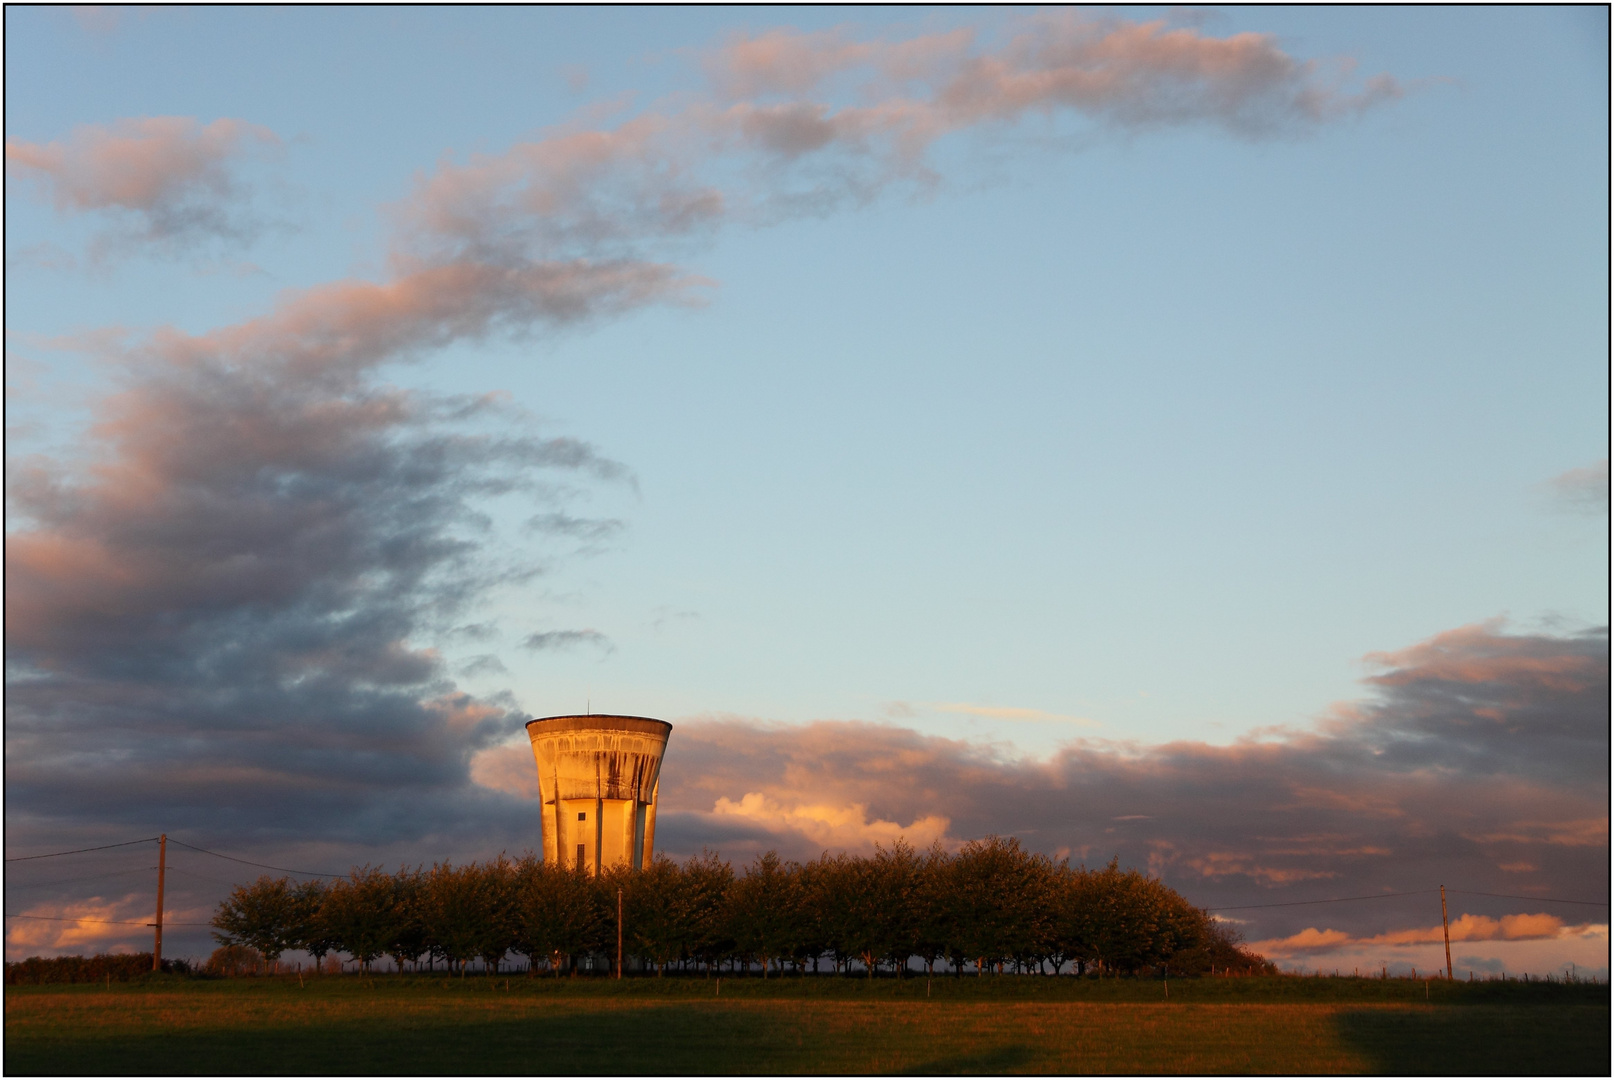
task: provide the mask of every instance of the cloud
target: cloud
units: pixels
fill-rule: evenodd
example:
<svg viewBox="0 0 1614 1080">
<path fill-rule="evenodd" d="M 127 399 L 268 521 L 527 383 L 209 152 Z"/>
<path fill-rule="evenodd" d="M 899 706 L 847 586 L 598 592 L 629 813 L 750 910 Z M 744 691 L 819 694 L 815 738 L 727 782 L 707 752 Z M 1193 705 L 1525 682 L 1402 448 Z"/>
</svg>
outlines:
<svg viewBox="0 0 1614 1080">
<path fill-rule="evenodd" d="M 482 654 L 472 657 L 460 665 L 456 670 L 456 674 L 463 678 L 469 678 L 484 675 L 508 675 L 508 669 L 496 654 Z"/>
<path fill-rule="evenodd" d="M 539 798 L 539 788 L 534 756 L 529 743 L 523 741 L 520 745 L 508 744 L 486 748 L 473 755 L 470 762 L 470 779 L 479 786 L 531 800 Z M 532 847 L 539 847 L 535 840 Z"/>
<path fill-rule="evenodd" d="M 1605 458 L 1587 466 L 1568 470 L 1549 481 L 1549 486 L 1560 505 L 1570 510 L 1606 516 L 1609 510 L 1609 460 Z"/>
<path fill-rule="evenodd" d="M 142 21 L 154 12 L 160 10 L 153 6 L 74 5 L 69 9 L 75 24 L 84 32 L 96 37 L 104 37 L 117 31 L 128 16 Z"/>
<path fill-rule="evenodd" d="M 878 844 L 889 846 L 900 838 L 917 848 L 924 848 L 946 836 L 949 822 L 944 816 L 930 815 L 915 820 L 905 827 L 893 821 L 868 819 L 868 807 L 863 804 L 843 804 L 820 802 L 801 802 L 785 805 L 759 792 L 748 792 L 737 802 L 721 796 L 713 807 L 712 814 L 739 818 L 773 832 L 803 837 L 819 847 L 830 849 L 866 851 Z"/>
<path fill-rule="evenodd" d="M 557 512 L 551 512 L 534 516 L 528 520 L 527 527 L 541 532 L 572 537 L 585 541 L 597 541 L 609 538 L 625 528 L 625 522 L 613 519 L 596 519 L 580 518 Z"/>
<path fill-rule="evenodd" d="M 815 90 L 833 76 L 855 71 L 887 98 L 869 111 L 917 140 L 984 122 L 1015 122 L 1030 113 L 1069 110 L 1124 128 L 1208 122 L 1249 138 L 1270 135 L 1347 116 L 1404 94 L 1406 88 L 1390 77 L 1378 76 L 1348 90 L 1353 64 L 1300 61 L 1283 52 L 1272 35 L 1247 32 L 1220 38 L 1160 20 L 1140 23 L 1070 11 L 1044 12 L 1021 22 L 998 48 L 976 48 L 976 35 L 967 29 L 895 42 L 849 40 L 842 31 L 802 33 L 782 28 L 732 40 L 706 59 L 715 82 L 731 99 L 773 94 L 796 96 Z"/>
<path fill-rule="evenodd" d="M 1607 628 L 1569 637 L 1502 634 L 1500 619 L 1444 632 L 1405 650 L 1370 654 L 1366 661 L 1383 670 L 1366 681 L 1384 693 L 1381 700 L 1362 707 L 1361 718 L 1373 734 L 1372 750 L 1381 767 L 1402 771 L 1436 768 L 1477 776 L 1529 776 L 1544 783 L 1586 784 L 1607 778 L 1600 759 L 1607 755 L 1607 724 L 1590 724 L 1595 695 L 1608 695 Z"/>
<path fill-rule="evenodd" d="M 1253 942 L 1251 947 L 1267 956 L 1281 957 L 1359 947 L 1424 945 L 1443 944 L 1443 926 L 1436 925 L 1359 937 L 1337 930 L 1319 930 L 1313 927 L 1283 938 Z M 1556 939 L 1583 935 L 1593 924 L 1567 926 L 1561 918 L 1550 914 L 1536 913 L 1507 915 L 1497 918 L 1464 914 L 1449 923 L 1450 940 L 1454 942 Z"/>
<path fill-rule="evenodd" d="M 610 127 L 594 127 L 591 115 L 498 153 L 441 162 L 394 210 L 406 248 L 444 256 L 553 258 L 582 253 L 640 254 L 649 245 L 705 235 L 730 220 L 757 223 L 866 203 L 894 185 L 923 192 L 939 182 L 928 152 L 940 140 L 959 133 L 1003 134 L 1035 119 L 1053 125 L 1070 120 L 1126 132 L 1200 125 L 1252 139 L 1300 134 L 1403 96 L 1407 87 L 1385 74 L 1357 81 L 1348 61 L 1324 63 L 1293 58 L 1268 34 L 1208 35 L 1200 30 L 1055 11 L 1015 23 L 1002 43 L 982 45 L 965 30 L 893 42 L 852 40 L 842 31 L 804 33 L 785 28 L 730 39 L 703 58 L 713 92 L 663 101 Z"/>
<path fill-rule="evenodd" d="M 592 629 L 539 632 L 529 635 L 521 642 L 524 648 L 537 651 L 570 649 L 582 645 L 591 645 L 607 653 L 614 651 L 614 647 L 606 635 Z"/>
<path fill-rule="evenodd" d="M 141 891 L 110 900 L 98 896 L 65 904 L 36 904 L 8 919 L 6 929 L 7 955 L 32 955 L 65 951 L 103 950 L 121 952 L 133 951 L 126 946 L 118 948 L 118 940 L 129 935 L 129 924 L 152 919 L 151 894 Z M 165 906 L 164 921 L 175 919 L 179 914 Z"/>
<path fill-rule="evenodd" d="M 112 215 L 133 239 L 170 247 L 186 246 L 202 239 L 250 240 L 261 227 L 244 210 L 247 192 L 235 168 L 250 155 L 279 149 L 281 140 L 265 127 L 226 117 L 204 125 L 194 118 L 164 116 L 120 119 L 110 126 L 81 126 L 64 139 L 40 144 L 9 136 L 5 145 L 6 176 L 32 182 L 60 213 L 97 212 Z"/>
<path fill-rule="evenodd" d="M 337 282 L 288 294 L 266 315 L 199 335 L 164 328 L 146 336 L 96 339 L 120 369 L 122 387 L 99 402 L 79 455 L 11 462 L 6 550 L 8 828 L 43 839 L 86 827 L 177 831 L 205 841 L 219 834 L 385 848 L 447 833 L 524 836 L 515 804 L 471 782 L 469 760 L 518 729 L 525 716 L 508 697 L 471 698 L 456 687 L 432 639 L 470 632 L 464 617 L 490 589 L 518 586 L 536 571 L 480 510 L 486 499 L 524 499 L 543 512 L 554 475 L 585 483 L 627 482 L 628 471 L 581 440 L 545 435 L 499 395 L 439 395 L 405 390 L 384 381 L 384 369 L 422 351 L 496 334 L 524 336 L 679 295 L 686 280 L 658 265 L 579 261 L 545 264 L 399 264 L 390 280 Z"/>
<path fill-rule="evenodd" d="M 652 619 L 650 624 L 653 630 L 659 633 L 669 626 L 683 624 L 701 620 L 700 612 L 661 605 L 652 610 Z"/>
</svg>

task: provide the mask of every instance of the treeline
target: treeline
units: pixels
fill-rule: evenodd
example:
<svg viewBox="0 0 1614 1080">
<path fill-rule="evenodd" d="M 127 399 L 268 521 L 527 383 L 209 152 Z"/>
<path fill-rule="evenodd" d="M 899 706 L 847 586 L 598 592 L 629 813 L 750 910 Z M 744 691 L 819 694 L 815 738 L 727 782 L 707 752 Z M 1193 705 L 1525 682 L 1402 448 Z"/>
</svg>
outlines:
<svg viewBox="0 0 1614 1080">
<path fill-rule="evenodd" d="M 462 972 L 475 960 L 491 973 L 516 956 L 531 970 L 574 971 L 585 958 L 616 955 L 620 893 L 622 945 L 636 967 L 665 971 L 807 972 L 904 971 L 915 957 L 932 973 L 942 961 L 956 974 L 966 971 L 1139 973 L 1164 967 L 1174 974 L 1271 971 L 1271 965 L 1238 946 L 1236 937 L 1163 883 L 1116 864 L 1093 870 L 1024 851 L 1014 838 L 988 837 L 951 854 L 938 846 L 920 853 L 900 841 L 868 858 L 831 853 L 806 863 L 785 862 L 769 851 L 739 872 L 710 852 L 680 864 L 660 857 L 644 870 L 614 869 L 597 877 L 547 864 L 533 856 L 457 866 L 446 863 L 389 873 L 367 866 L 328 883 L 265 877 L 234 890 L 213 917 L 214 936 L 222 945 L 250 947 L 272 964 L 285 952 L 303 949 L 323 964 L 326 955 L 346 954 L 364 970 L 388 956 L 400 971 L 438 965 Z"/>
<path fill-rule="evenodd" d="M 89 958 L 79 955 L 44 958 L 36 956 L 17 962 L 6 962 L 5 967 L 5 983 L 29 985 L 43 984 L 125 982 L 141 979 L 153 972 L 153 955 L 149 952 L 125 954 L 98 954 Z M 191 966 L 186 960 L 163 960 L 162 969 L 168 973 L 191 974 Z"/>
</svg>

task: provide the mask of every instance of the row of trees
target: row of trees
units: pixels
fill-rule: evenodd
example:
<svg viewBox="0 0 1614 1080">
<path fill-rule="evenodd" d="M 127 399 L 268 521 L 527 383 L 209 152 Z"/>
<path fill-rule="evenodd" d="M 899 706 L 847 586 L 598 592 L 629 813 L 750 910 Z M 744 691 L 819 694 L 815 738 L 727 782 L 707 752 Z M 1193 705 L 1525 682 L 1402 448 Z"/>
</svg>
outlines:
<svg viewBox="0 0 1614 1080">
<path fill-rule="evenodd" d="M 1181 974 L 1265 967 L 1219 924 L 1162 883 L 1129 869 L 1075 867 L 1023 850 L 1014 838 L 989 837 L 951 853 L 938 846 L 921 853 L 901 841 L 868 857 L 829 853 L 802 865 L 765 853 L 736 875 L 730 864 L 708 852 L 680 864 L 660 857 L 644 870 L 615 869 L 596 877 L 527 857 L 386 872 L 367 866 L 329 883 L 267 878 L 237 888 L 216 910 L 213 935 L 223 944 L 253 947 L 273 963 L 284 951 L 305 950 L 321 962 L 327 954 L 345 953 L 365 969 L 388 956 L 400 970 L 438 961 L 462 972 L 474 960 L 493 972 L 513 954 L 558 974 L 587 956 L 616 953 L 619 897 L 625 953 L 657 971 L 760 967 L 763 976 L 786 969 L 817 972 L 826 960 L 836 972 L 894 970 L 900 975 L 915 957 L 931 972 L 942 961 L 956 973 L 985 970 L 1137 972 L 1165 965 Z"/>
</svg>

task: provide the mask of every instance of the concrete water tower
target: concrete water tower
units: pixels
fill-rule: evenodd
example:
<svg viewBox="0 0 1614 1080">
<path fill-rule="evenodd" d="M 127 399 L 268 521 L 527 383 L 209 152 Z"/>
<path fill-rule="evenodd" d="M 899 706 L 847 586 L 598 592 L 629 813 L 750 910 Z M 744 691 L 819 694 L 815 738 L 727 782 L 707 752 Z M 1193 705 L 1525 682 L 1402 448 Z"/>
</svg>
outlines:
<svg viewBox="0 0 1614 1080">
<path fill-rule="evenodd" d="M 660 766 L 672 724 L 650 718 L 609 715 L 571 715 L 535 719 L 526 725 L 537 764 L 542 808 L 544 862 L 579 869 L 597 875 L 604 868 L 623 863 L 639 870 L 652 858 Z"/>
</svg>

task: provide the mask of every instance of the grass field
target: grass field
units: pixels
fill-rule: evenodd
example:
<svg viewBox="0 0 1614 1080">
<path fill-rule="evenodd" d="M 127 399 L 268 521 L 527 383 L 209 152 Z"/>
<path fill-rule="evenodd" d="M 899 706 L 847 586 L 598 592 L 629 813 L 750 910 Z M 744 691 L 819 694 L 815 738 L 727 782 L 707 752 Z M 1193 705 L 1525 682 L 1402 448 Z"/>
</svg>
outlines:
<svg viewBox="0 0 1614 1080">
<path fill-rule="evenodd" d="M 6 987 L 4 1068 L 8 1075 L 90 1073 L 966 1073 L 971 1072 L 1609 1074 L 1609 995 L 1607 987 L 1517 983 L 1433 984 L 1403 980 L 1281 978 L 1174 980 L 1169 987 L 1150 981 L 1017 978 L 949 979 L 924 980 L 722 979 L 563 979 L 352 976 L 211 981 L 168 979 L 142 984 Z"/>
</svg>

